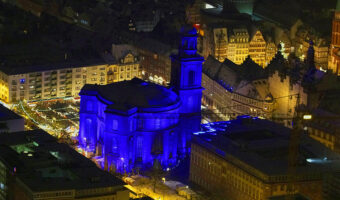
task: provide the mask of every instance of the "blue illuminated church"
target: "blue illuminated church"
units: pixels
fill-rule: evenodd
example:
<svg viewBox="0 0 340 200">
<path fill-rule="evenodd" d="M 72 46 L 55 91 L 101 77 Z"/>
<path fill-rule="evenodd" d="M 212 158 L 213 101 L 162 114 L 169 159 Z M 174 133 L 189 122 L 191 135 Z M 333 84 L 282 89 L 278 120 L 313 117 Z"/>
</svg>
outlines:
<svg viewBox="0 0 340 200">
<path fill-rule="evenodd" d="M 129 81 L 125 81 L 104 85 L 95 85 L 85 84 L 81 91 L 79 143 L 82 149 L 102 159 L 102 167 L 120 172 L 128 172 L 135 168 L 146 169 L 152 166 L 157 162 L 164 168 L 175 166 L 178 161 L 189 153 L 191 136 L 192 132 L 200 130 L 200 117 L 202 91 L 201 82 L 203 57 L 197 55 L 197 31 L 193 28 L 182 28 L 181 34 L 182 38 L 177 55 L 171 55 L 172 65 L 171 80 L 169 88 L 135 78 Z"/>
</svg>

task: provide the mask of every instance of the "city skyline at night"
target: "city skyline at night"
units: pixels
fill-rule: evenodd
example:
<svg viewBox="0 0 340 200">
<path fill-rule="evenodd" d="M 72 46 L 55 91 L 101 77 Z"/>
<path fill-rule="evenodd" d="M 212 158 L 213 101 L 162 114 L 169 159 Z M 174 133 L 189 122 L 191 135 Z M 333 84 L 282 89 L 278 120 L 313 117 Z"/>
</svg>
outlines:
<svg viewBox="0 0 340 200">
<path fill-rule="evenodd" d="M 126 0 L 0 0 L 0 200 L 97 199 L 131 200 L 136 199 L 175 200 L 340 200 L 340 100 L 340 0 Z"/>
</svg>

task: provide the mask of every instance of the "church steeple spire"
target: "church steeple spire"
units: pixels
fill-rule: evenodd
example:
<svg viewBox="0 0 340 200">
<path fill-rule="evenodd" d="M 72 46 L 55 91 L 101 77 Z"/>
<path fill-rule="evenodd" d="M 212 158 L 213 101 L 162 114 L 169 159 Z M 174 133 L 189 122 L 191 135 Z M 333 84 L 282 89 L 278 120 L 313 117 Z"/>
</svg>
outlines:
<svg viewBox="0 0 340 200">
<path fill-rule="evenodd" d="M 201 114 L 201 105 L 202 91 L 203 89 L 201 85 L 202 79 L 202 65 L 204 58 L 197 54 L 197 30 L 191 26 L 182 28 L 181 33 L 181 41 L 177 55 L 171 55 L 171 81 L 170 85 L 180 98 L 181 102 L 179 111 L 180 117 L 179 127 L 180 135 L 179 147 L 178 149 L 181 155 L 184 155 L 190 152 L 190 147 L 191 135 L 192 133 L 200 130 Z"/>
<path fill-rule="evenodd" d="M 178 92 L 181 90 L 185 90 L 189 91 L 191 89 L 201 89 L 202 65 L 204 58 L 197 54 L 197 30 L 191 26 L 191 27 L 186 26 L 181 29 L 181 40 L 177 56 L 176 54 L 171 56 L 172 61 L 171 76 L 171 81 L 170 85 L 174 88 L 174 90 Z M 181 101 L 185 101 L 186 95 Z"/>
<path fill-rule="evenodd" d="M 180 96 L 182 104 L 181 107 L 181 113 L 186 114 L 200 113 L 201 107 L 202 88 L 201 84 L 202 78 L 202 65 L 204 58 L 197 54 L 197 38 L 198 36 L 197 31 L 194 27 L 190 26 L 186 26 L 181 29 L 181 40 L 179 48 L 177 55 L 171 55 L 171 82 L 170 84 L 174 91 Z"/>
<path fill-rule="evenodd" d="M 197 31 L 195 28 L 191 27 L 183 27 L 181 30 L 181 42 L 179 48 L 179 55 L 182 57 L 188 58 L 189 57 L 194 57 L 196 56 L 197 48 Z"/>
</svg>

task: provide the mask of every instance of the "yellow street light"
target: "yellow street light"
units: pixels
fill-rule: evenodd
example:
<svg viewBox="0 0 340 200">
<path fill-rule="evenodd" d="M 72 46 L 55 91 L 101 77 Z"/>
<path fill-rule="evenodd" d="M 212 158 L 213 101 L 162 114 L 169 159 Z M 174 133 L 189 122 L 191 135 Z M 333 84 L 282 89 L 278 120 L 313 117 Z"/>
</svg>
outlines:
<svg viewBox="0 0 340 200">
<path fill-rule="evenodd" d="M 311 120 L 312 119 L 312 115 L 308 114 L 304 115 L 303 114 L 303 119 L 306 120 Z"/>
</svg>

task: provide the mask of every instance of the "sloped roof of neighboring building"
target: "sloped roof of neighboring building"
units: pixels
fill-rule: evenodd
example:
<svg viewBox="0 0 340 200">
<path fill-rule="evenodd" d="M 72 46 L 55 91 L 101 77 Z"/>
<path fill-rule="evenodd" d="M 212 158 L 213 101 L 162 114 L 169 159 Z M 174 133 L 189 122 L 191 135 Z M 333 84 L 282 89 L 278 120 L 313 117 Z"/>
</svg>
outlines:
<svg viewBox="0 0 340 200">
<path fill-rule="evenodd" d="M 206 60 L 203 66 L 203 72 L 205 73 L 211 78 L 220 83 L 222 83 L 222 82 L 227 85 L 234 87 L 237 85 L 238 77 L 238 70 L 236 70 L 239 66 L 227 59 L 222 63 L 217 60 L 211 56 L 209 56 Z"/>
<path fill-rule="evenodd" d="M 151 52 L 156 53 L 162 55 L 170 56 L 170 55 L 174 50 L 172 47 L 166 44 L 151 38 L 137 38 L 137 42 L 134 44 L 136 47 L 144 50 L 145 49 Z"/>
<path fill-rule="evenodd" d="M 217 73 L 219 70 L 222 64 L 222 63 L 215 59 L 213 56 L 209 55 L 204 63 L 203 68 L 204 73 L 205 73 L 212 78 L 216 77 Z"/>
<path fill-rule="evenodd" d="M 242 68 L 241 75 L 242 79 L 244 79 L 250 81 L 256 80 L 258 79 L 262 79 L 267 77 L 267 75 L 264 69 L 261 67 L 250 58 L 250 56 L 249 55 L 246 59 L 240 66 Z"/>
<path fill-rule="evenodd" d="M 265 70 L 253 61 L 248 57 L 242 65 L 238 65 L 227 59 L 222 63 L 221 63 L 210 55 L 205 62 L 203 66 L 203 72 L 209 76 L 209 77 L 218 82 L 224 86 L 228 86 L 236 89 L 240 86 L 241 82 L 243 87 L 246 82 L 266 78 L 267 76 Z"/>
<path fill-rule="evenodd" d="M 119 110 L 128 110 L 133 107 L 142 108 L 158 108 L 165 107 L 177 104 L 180 100 L 177 94 L 169 89 L 159 85 L 153 83 L 147 82 L 137 78 L 135 78 L 129 81 L 123 81 L 106 85 L 98 85 L 88 84 L 84 85 L 81 90 L 80 95 L 98 95 L 103 98 L 112 103 L 112 108 Z"/>
<path fill-rule="evenodd" d="M 65 144 L 58 143 L 55 138 L 42 130 L 27 131 L 11 133 L 6 133 L 0 134 L 0 159 L 3 160 L 7 168 L 14 171 L 16 178 L 20 180 L 26 187 L 33 192 L 56 191 L 64 190 L 91 189 L 112 187 L 123 188 L 124 182 L 110 174 L 98 168 L 93 162 Z"/>
<path fill-rule="evenodd" d="M 123 58 L 128 54 L 130 53 L 135 56 L 137 55 L 137 53 L 135 49 L 132 45 L 126 44 L 113 44 L 112 47 L 112 54 L 116 61 L 117 61 L 122 58 Z"/>
</svg>

